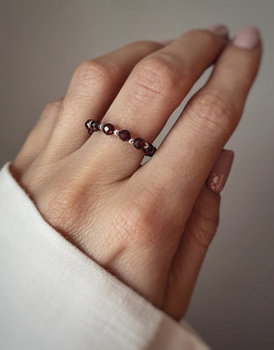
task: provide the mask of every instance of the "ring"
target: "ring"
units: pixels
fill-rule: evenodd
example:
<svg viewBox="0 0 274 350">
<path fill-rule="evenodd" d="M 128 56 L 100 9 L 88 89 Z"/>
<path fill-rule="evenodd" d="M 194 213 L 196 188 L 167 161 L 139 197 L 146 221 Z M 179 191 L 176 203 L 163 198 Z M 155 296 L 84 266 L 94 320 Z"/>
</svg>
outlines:
<svg viewBox="0 0 274 350">
<path fill-rule="evenodd" d="M 130 132 L 127 130 L 122 130 L 120 131 L 115 128 L 114 125 L 109 123 L 105 124 L 101 124 L 99 123 L 101 122 L 90 119 L 89 119 L 85 122 L 85 126 L 87 129 L 89 134 L 91 135 L 95 132 L 102 131 L 107 135 L 113 135 L 117 136 L 123 141 L 133 145 L 137 150 L 143 150 L 143 151 L 146 157 L 147 156 L 152 157 L 156 151 L 157 149 L 152 144 L 147 142 L 143 139 L 139 137 L 135 139 L 131 138 Z"/>
</svg>

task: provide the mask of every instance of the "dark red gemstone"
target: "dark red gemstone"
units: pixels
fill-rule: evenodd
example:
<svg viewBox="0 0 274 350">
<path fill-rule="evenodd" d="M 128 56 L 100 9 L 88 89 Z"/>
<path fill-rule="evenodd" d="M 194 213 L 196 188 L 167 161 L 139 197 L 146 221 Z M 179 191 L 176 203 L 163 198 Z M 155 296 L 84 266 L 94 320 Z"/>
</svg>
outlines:
<svg viewBox="0 0 274 350">
<path fill-rule="evenodd" d="M 145 141 L 141 138 L 137 138 L 133 141 L 135 142 L 133 143 L 135 148 L 139 150 L 144 148 L 145 144 Z"/>
<path fill-rule="evenodd" d="M 93 132 L 92 127 L 92 122 L 94 121 L 90 120 L 87 120 L 85 124 L 85 126 L 87 129 L 90 135 L 92 135 Z"/>
<path fill-rule="evenodd" d="M 93 131 L 98 132 L 96 131 L 100 131 L 99 127 L 100 123 L 99 121 L 93 121 L 92 125 Z"/>
<path fill-rule="evenodd" d="M 91 127 L 92 119 L 91 121 L 90 119 L 86 121 L 85 124 L 86 128 L 87 128 Z"/>
<path fill-rule="evenodd" d="M 152 157 L 156 151 L 156 148 L 151 144 L 150 143 L 148 147 L 143 149 L 144 152 L 146 156 L 148 156 Z"/>
<path fill-rule="evenodd" d="M 115 129 L 115 128 L 112 124 L 108 123 L 109 124 L 105 124 L 103 128 L 103 132 L 107 135 L 112 135 Z"/>
<path fill-rule="evenodd" d="M 129 141 L 131 138 L 130 132 L 127 130 L 123 130 L 119 132 L 119 138 L 123 141 Z"/>
<path fill-rule="evenodd" d="M 90 119 L 86 121 L 85 125 L 90 135 L 92 135 L 94 131 L 99 131 L 99 124 L 101 124 L 97 121 L 95 121 Z"/>
</svg>

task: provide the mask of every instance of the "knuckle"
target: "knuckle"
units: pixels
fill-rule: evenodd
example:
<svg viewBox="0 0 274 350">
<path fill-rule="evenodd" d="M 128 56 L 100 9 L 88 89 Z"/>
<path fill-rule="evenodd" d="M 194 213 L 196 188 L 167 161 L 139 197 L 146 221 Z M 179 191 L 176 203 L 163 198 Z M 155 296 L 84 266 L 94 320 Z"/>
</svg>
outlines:
<svg viewBox="0 0 274 350">
<path fill-rule="evenodd" d="M 139 206 L 134 206 L 129 210 L 125 210 L 115 221 L 114 227 L 115 227 L 121 242 L 130 241 L 132 244 L 145 246 L 154 244 L 158 236 L 155 229 L 148 211 L 146 211 L 146 208 Z"/>
<path fill-rule="evenodd" d="M 53 194 L 55 195 L 49 195 L 42 200 L 39 206 L 41 211 L 46 217 L 50 224 L 57 229 L 57 230 L 61 228 L 63 230 L 64 228 L 62 223 L 68 221 L 65 219 L 69 219 L 71 220 L 68 215 L 69 210 L 68 205 L 68 204 L 62 196 L 60 196 Z"/>
<path fill-rule="evenodd" d="M 82 220 L 81 212 L 79 210 L 79 206 L 78 193 L 72 191 L 69 186 L 60 184 L 57 191 L 57 186 L 51 189 L 47 188 L 46 193 L 41 193 L 39 197 L 38 206 L 41 212 L 52 226 L 59 231 L 66 233 L 71 231 L 73 228 L 77 227 Z"/>
<path fill-rule="evenodd" d="M 231 103 L 219 94 L 213 93 L 208 93 L 202 95 L 191 101 L 187 107 L 187 111 L 190 117 L 191 121 L 195 124 L 200 128 L 201 127 L 205 130 L 216 133 L 216 131 L 221 134 L 226 136 L 230 134 L 236 126 L 236 111 L 232 103 Z"/>
<path fill-rule="evenodd" d="M 152 100 L 160 96 L 171 99 L 174 98 L 174 92 L 178 89 L 178 85 L 180 81 L 180 75 L 176 66 L 168 56 L 163 54 L 151 57 L 144 60 L 136 66 L 135 71 L 135 89 L 134 93 L 139 97 L 145 100 Z"/>
<path fill-rule="evenodd" d="M 98 60 L 87 60 L 82 63 L 76 70 L 74 78 L 78 84 L 82 85 L 86 87 L 91 85 L 98 84 L 105 86 L 105 84 L 109 84 L 111 82 L 115 68 L 114 64 L 110 63 L 104 63 Z"/>
<path fill-rule="evenodd" d="M 144 246 L 155 246 L 162 240 L 165 229 L 165 215 L 163 215 L 163 209 L 165 206 L 164 199 L 161 193 L 154 191 L 145 189 L 138 191 L 138 196 L 135 195 L 131 196 L 131 205 L 124 208 L 120 216 L 119 225 L 116 219 L 116 227 L 119 227 L 120 236 L 128 237 L 133 244 Z"/>
<path fill-rule="evenodd" d="M 130 209 L 126 209 L 122 212 L 115 216 L 112 224 L 114 228 L 115 233 L 115 237 L 122 243 L 129 242 L 134 245 L 139 242 L 141 237 L 145 236 L 148 237 L 152 237 L 149 228 L 145 225 L 146 221 L 144 217 L 143 218 L 143 213 L 136 209 L 136 206 Z"/>
</svg>

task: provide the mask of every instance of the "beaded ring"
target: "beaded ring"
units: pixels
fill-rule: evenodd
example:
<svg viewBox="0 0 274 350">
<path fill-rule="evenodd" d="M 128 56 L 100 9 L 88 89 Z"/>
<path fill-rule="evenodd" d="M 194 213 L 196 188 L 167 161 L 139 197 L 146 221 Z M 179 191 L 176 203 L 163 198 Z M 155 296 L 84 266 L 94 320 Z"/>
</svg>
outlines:
<svg viewBox="0 0 274 350">
<path fill-rule="evenodd" d="M 91 135 L 95 132 L 102 131 L 107 135 L 113 135 L 117 136 L 123 141 L 133 145 L 136 149 L 140 150 L 144 150 L 143 151 L 146 157 L 147 156 L 152 157 L 156 151 L 157 149 L 152 144 L 147 142 L 143 139 L 139 137 L 135 139 L 131 138 L 130 132 L 127 130 L 122 130 L 120 131 L 116 129 L 113 125 L 109 123 L 105 124 L 101 124 L 99 123 L 101 122 L 90 119 L 85 122 L 85 126 L 87 129 L 89 134 Z"/>
</svg>

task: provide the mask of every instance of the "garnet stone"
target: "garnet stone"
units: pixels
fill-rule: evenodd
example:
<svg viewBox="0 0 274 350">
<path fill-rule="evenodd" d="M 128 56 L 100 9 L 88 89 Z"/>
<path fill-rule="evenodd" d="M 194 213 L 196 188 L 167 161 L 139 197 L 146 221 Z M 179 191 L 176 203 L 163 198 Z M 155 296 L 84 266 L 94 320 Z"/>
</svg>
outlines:
<svg viewBox="0 0 274 350">
<path fill-rule="evenodd" d="M 109 124 L 105 124 L 103 128 L 103 132 L 107 135 L 112 135 L 115 129 L 115 128 L 112 124 L 108 123 Z"/>
<path fill-rule="evenodd" d="M 90 135 L 94 134 L 92 133 L 98 131 L 99 131 L 99 123 L 100 122 L 96 121 L 90 119 L 86 121 L 85 125 Z"/>
<path fill-rule="evenodd" d="M 119 138 L 123 141 L 129 141 L 131 139 L 130 132 L 127 130 L 123 130 L 119 132 Z"/>
<path fill-rule="evenodd" d="M 156 148 L 151 144 L 150 143 L 148 147 L 143 149 L 144 152 L 146 156 L 148 156 L 152 157 L 156 151 Z"/>
<path fill-rule="evenodd" d="M 135 142 L 133 143 L 135 148 L 139 150 L 144 148 L 145 144 L 145 141 L 141 138 L 137 138 L 133 141 Z"/>
</svg>

